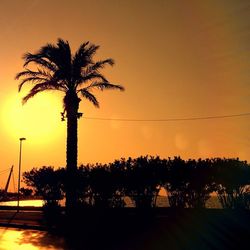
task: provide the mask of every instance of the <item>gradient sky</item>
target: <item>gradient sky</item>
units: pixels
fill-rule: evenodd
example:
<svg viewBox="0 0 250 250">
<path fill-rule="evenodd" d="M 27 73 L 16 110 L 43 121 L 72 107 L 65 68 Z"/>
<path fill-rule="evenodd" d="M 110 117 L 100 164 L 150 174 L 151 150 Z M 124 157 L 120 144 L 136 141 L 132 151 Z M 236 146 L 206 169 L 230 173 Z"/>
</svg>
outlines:
<svg viewBox="0 0 250 250">
<path fill-rule="evenodd" d="M 19 146 L 19 137 L 27 137 L 27 141 L 23 142 L 23 154 L 22 169 L 27 170 L 44 165 L 51 165 L 57 167 L 65 165 L 65 157 L 66 123 L 60 122 L 62 107 L 62 96 L 55 93 L 41 94 L 23 106 L 20 101 L 25 92 L 17 93 L 18 81 L 14 80 L 15 74 L 23 69 L 22 55 L 26 52 L 36 52 L 43 44 L 56 42 L 59 37 L 69 41 L 74 52 L 82 42 L 90 41 L 101 46 L 95 59 L 114 58 L 116 63 L 114 67 L 107 67 L 103 72 L 111 82 L 125 86 L 126 92 L 113 91 L 95 92 L 102 106 L 98 110 L 84 99 L 81 103 L 80 110 L 87 117 L 134 119 L 160 119 L 226 115 L 250 112 L 250 1 L 242 0 L 173 1 L 169 0 L 94 0 L 90 1 L 78 0 L 11 0 L 0 0 L 0 28 L 1 32 L 0 63 L 0 154 L 1 158 L 0 172 L 13 164 L 15 168 L 15 177 L 17 177 Z M 148 154 L 164 157 L 179 155 L 184 158 L 227 157 L 239 157 L 250 162 L 250 116 L 197 121 L 167 122 L 130 122 L 93 120 L 84 118 L 79 120 L 79 163 L 110 162 L 121 157 L 135 157 Z M 0 175 L 0 188 L 6 183 L 6 175 Z"/>
</svg>

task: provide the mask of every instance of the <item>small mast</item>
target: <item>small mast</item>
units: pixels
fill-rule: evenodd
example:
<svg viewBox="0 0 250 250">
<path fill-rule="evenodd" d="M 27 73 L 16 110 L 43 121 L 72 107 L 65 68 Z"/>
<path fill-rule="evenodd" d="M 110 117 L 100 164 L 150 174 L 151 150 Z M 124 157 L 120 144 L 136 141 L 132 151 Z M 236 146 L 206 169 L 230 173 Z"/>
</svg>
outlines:
<svg viewBox="0 0 250 250">
<path fill-rule="evenodd" d="M 11 176 L 13 171 L 13 164 L 12 167 L 11 167 L 9 175 L 7 181 L 4 191 L 5 194 L 7 194 L 8 189 L 10 181 Z"/>
</svg>

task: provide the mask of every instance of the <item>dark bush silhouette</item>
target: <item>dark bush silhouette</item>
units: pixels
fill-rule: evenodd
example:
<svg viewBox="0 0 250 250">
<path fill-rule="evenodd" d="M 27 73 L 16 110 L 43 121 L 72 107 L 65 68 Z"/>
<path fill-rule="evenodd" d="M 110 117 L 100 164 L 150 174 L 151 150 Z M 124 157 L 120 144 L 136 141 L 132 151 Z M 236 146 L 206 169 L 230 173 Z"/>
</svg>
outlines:
<svg viewBox="0 0 250 250">
<path fill-rule="evenodd" d="M 55 205 L 59 205 L 59 200 L 63 199 L 62 182 L 61 175 L 61 171 L 60 169 L 56 170 L 55 171 L 53 167 L 48 167 L 44 166 L 41 168 L 33 168 L 31 171 L 23 173 L 24 182 L 25 182 L 27 186 L 31 187 L 34 191 L 35 195 L 40 196 L 42 196 L 45 202 L 45 205 L 48 206 L 51 204 Z"/>
<path fill-rule="evenodd" d="M 124 168 L 126 176 L 124 179 L 125 183 L 126 194 L 131 197 L 134 202 L 135 206 L 139 208 L 147 208 L 156 206 L 156 200 L 160 190 L 160 182 L 159 169 L 161 165 L 160 157 L 150 157 L 146 156 L 144 157 L 140 157 L 133 160 L 130 157 L 127 161 Z"/>
<path fill-rule="evenodd" d="M 199 159 L 198 161 L 192 160 L 188 160 L 186 163 L 188 170 L 188 178 L 186 194 L 187 200 L 187 206 L 193 208 L 205 208 L 206 201 L 210 198 L 210 194 L 214 191 L 214 186 L 213 165 L 211 164 L 211 160 L 207 159 L 205 160 Z"/>
<path fill-rule="evenodd" d="M 85 166 L 81 165 L 77 170 L 77 175 L 75 179 L 76 183 L 76 189 L 78 200 L 78 207 L 79 205 L 82 207 L 88 207 L 92 204 L 91 199 L 90 180 L 90 167 L 89 165 Z"/>
<path fill-rule="evenodd" d="M 90 174 L 90 186 L 92 199 L 92 205 L 96 207 L 109 207 L 110 205 L 110 200 L 112 197 L 114 191 L 114 187 L 112 184 L 110 171 L 108 170 L 106 165 L 101 165 L 97 164 L 91 169 Z"/>
<path fill-rule="evenodd" d="M 219 158 L 191 160 L 191 159 L 185 161 L 179 157 L 164 159 L 158 157 L 142 156 L 134 159 L 130 158 L 117 160 L 112 163 L 108 164 L 83 165 L 78 168 L 75 178 L 75 191 L 78 197 L 78 208 L 91 207 L 106 208 L 125 207 L 125 198 L 129 196 L 137 208 L 149 208 L 156 207 L 156 202 L 159 192 L 162 187 L 166 189 L 167 197 L 170 207 L 177 208 L 205 208 L 206 203 L 213 192 L 217 194 L 223 208 L 250 208 L 250 168 L 247 163 L 238 159 L 223 159 Z M 45 201 L 45 204 L 55 206 L 59 204 L 59 200 L 65 197 L 67 175 L 67 171 L 64 169 L 55 170 L 51 167 L 43 167 L 39 169 L 35 168 L 28 172 L 24 172 L 24 181 L 28 186 L 33 188 L 35 195 L 41 195 Z"/>
<path fill-rule="evenodd" d="M 219 200 L 223 208 L 250 208 L 250 202 L 249 198 L 250 192 L 250 168 L 246 161 L 241 161 L 238 159 L 219 159 L 219 158 L 214 161 L 216 171 L 215 176 L 216 187 L 216 191 L 218 195 Z"/>
<path fill-rule="evenodd" d="M 24 187 L 20 188 L 20 190 L 21 196 L 28 197 L 32 195 L 33 191 L 33 190 L 29 188 L 25 188 Z"/>
<path fill-rule="evenodd" d="M 182 208 L 186 207 L 187 199 L 186 201 L 187 181 L 188 175 L 185 161 L 183 160 L 179 157 L 175 157 L 172 161 L 169 157 L 164 173 L 164 181 L 163 185 L 166 190 L 169 203 L 170 207 L 175 207 Z"/>
</svg>

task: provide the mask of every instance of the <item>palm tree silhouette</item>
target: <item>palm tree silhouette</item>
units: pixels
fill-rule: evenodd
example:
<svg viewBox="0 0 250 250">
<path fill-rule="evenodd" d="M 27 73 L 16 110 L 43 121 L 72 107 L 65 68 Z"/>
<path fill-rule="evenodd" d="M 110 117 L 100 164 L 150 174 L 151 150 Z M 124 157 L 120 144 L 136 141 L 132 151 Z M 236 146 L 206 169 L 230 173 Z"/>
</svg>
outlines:
<svg viewBox="0 0 250 250">
<path fill-rule="evenodd" d="M 109 58 L 104 60 L 96 61 L 92 59 L 99 47 L 89 42 L 82 43 L 76 52 L 72 55 L 70 46 L 68 42 L 58 38 L 57 44 L 48 44 L 44 46 L 35 54 L 27 53 L 23 56 L 25 62 L 23 66 L 25 70 L 17 74 L 15 78 L 21 80 L 18 90 L 20 92 L 24 84 L 29 83 L 34 85 L 26 96 L 23 97 L 23 103 L 26 103 L 29 99 L 33 97 L 38 93 L 49 90 L 55 90 L 64 92 L 65 94 L 63 101 L 64 107 L 62 114 L 62 120 L 67 119 L 67 137 L 66 160 L 67 175 L 66 192 L 66 207 L 69 211 L 76 206 L 77 202 L 76 188 L 73 186 L 77 168 L 77 119 L 81 117 L 82 113 L 78 113 L 80 97 L 84 97 L 94 104 L 94 106 L 99 107 L 99 103 L 95 96 L 92 94 L 92 90 L 97 89 L 101 90 L 110 89 L 114 89 L 125 90 L 121 85 L 112 84 L 99 72 L 107 65 L 114 65 L 114 60 Z M 36 70 L 29 69 L 30 64 L 37 67 Z"/>
</svg>

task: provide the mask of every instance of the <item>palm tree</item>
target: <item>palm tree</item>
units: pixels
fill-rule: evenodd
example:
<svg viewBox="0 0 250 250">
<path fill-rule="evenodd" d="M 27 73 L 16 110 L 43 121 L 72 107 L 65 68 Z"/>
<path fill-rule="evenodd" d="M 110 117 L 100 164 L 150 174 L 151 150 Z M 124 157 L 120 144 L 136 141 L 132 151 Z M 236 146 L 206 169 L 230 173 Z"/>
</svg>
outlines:
<svg viewBox="0 0 250 250">
<path fill-rule="evenodd" d="M 27 95 L 23 97 L 23 103 L 25 103 L 37 94 L 44 91 L 51 90 L 63 91 L 65 95 L 63 100 L 64 110 L 62 113 L 62 120 L 67 119 L 67 137 L 66 160 L 67 177 L 66 188 L 66 207 L 69 210 L 75 207 L 77 202 L 76 192 L 74 186 L 77 167 L 77 120 L 82 114 L 78 112 L 80 102 L 82 97 L 87 99 L 94 104 L 94 106 L 99 107 L 99 103 L 95 96 L 92 94 L 92 90 L 99 89 L 99 90 L 112 89 L 125 90 L 122 86 L 110 83 L 100 72 L 105 66 L 114 64 L 114 60 L 109 58 L 104 60 L 96 61 L 92 59 L 99 47 L 89 42 L 82 43 L 77 51 L 73 55 L 68 42 L 58 38 L 57 44 L 48 44 L 40 48 L 38 52 L 34 54 L 30 53 L 26 53 L 23 57 L 24 61 L 24 71 L 18 73 L 15 78 L 20 80 L 18 91 L 20 92 L 24 84 L 29 83 L 34 85 L 30 90 Z M 32 67 L 37 66 L 35 70 L 30 69 L 28 66 Z"/>
</svg>

